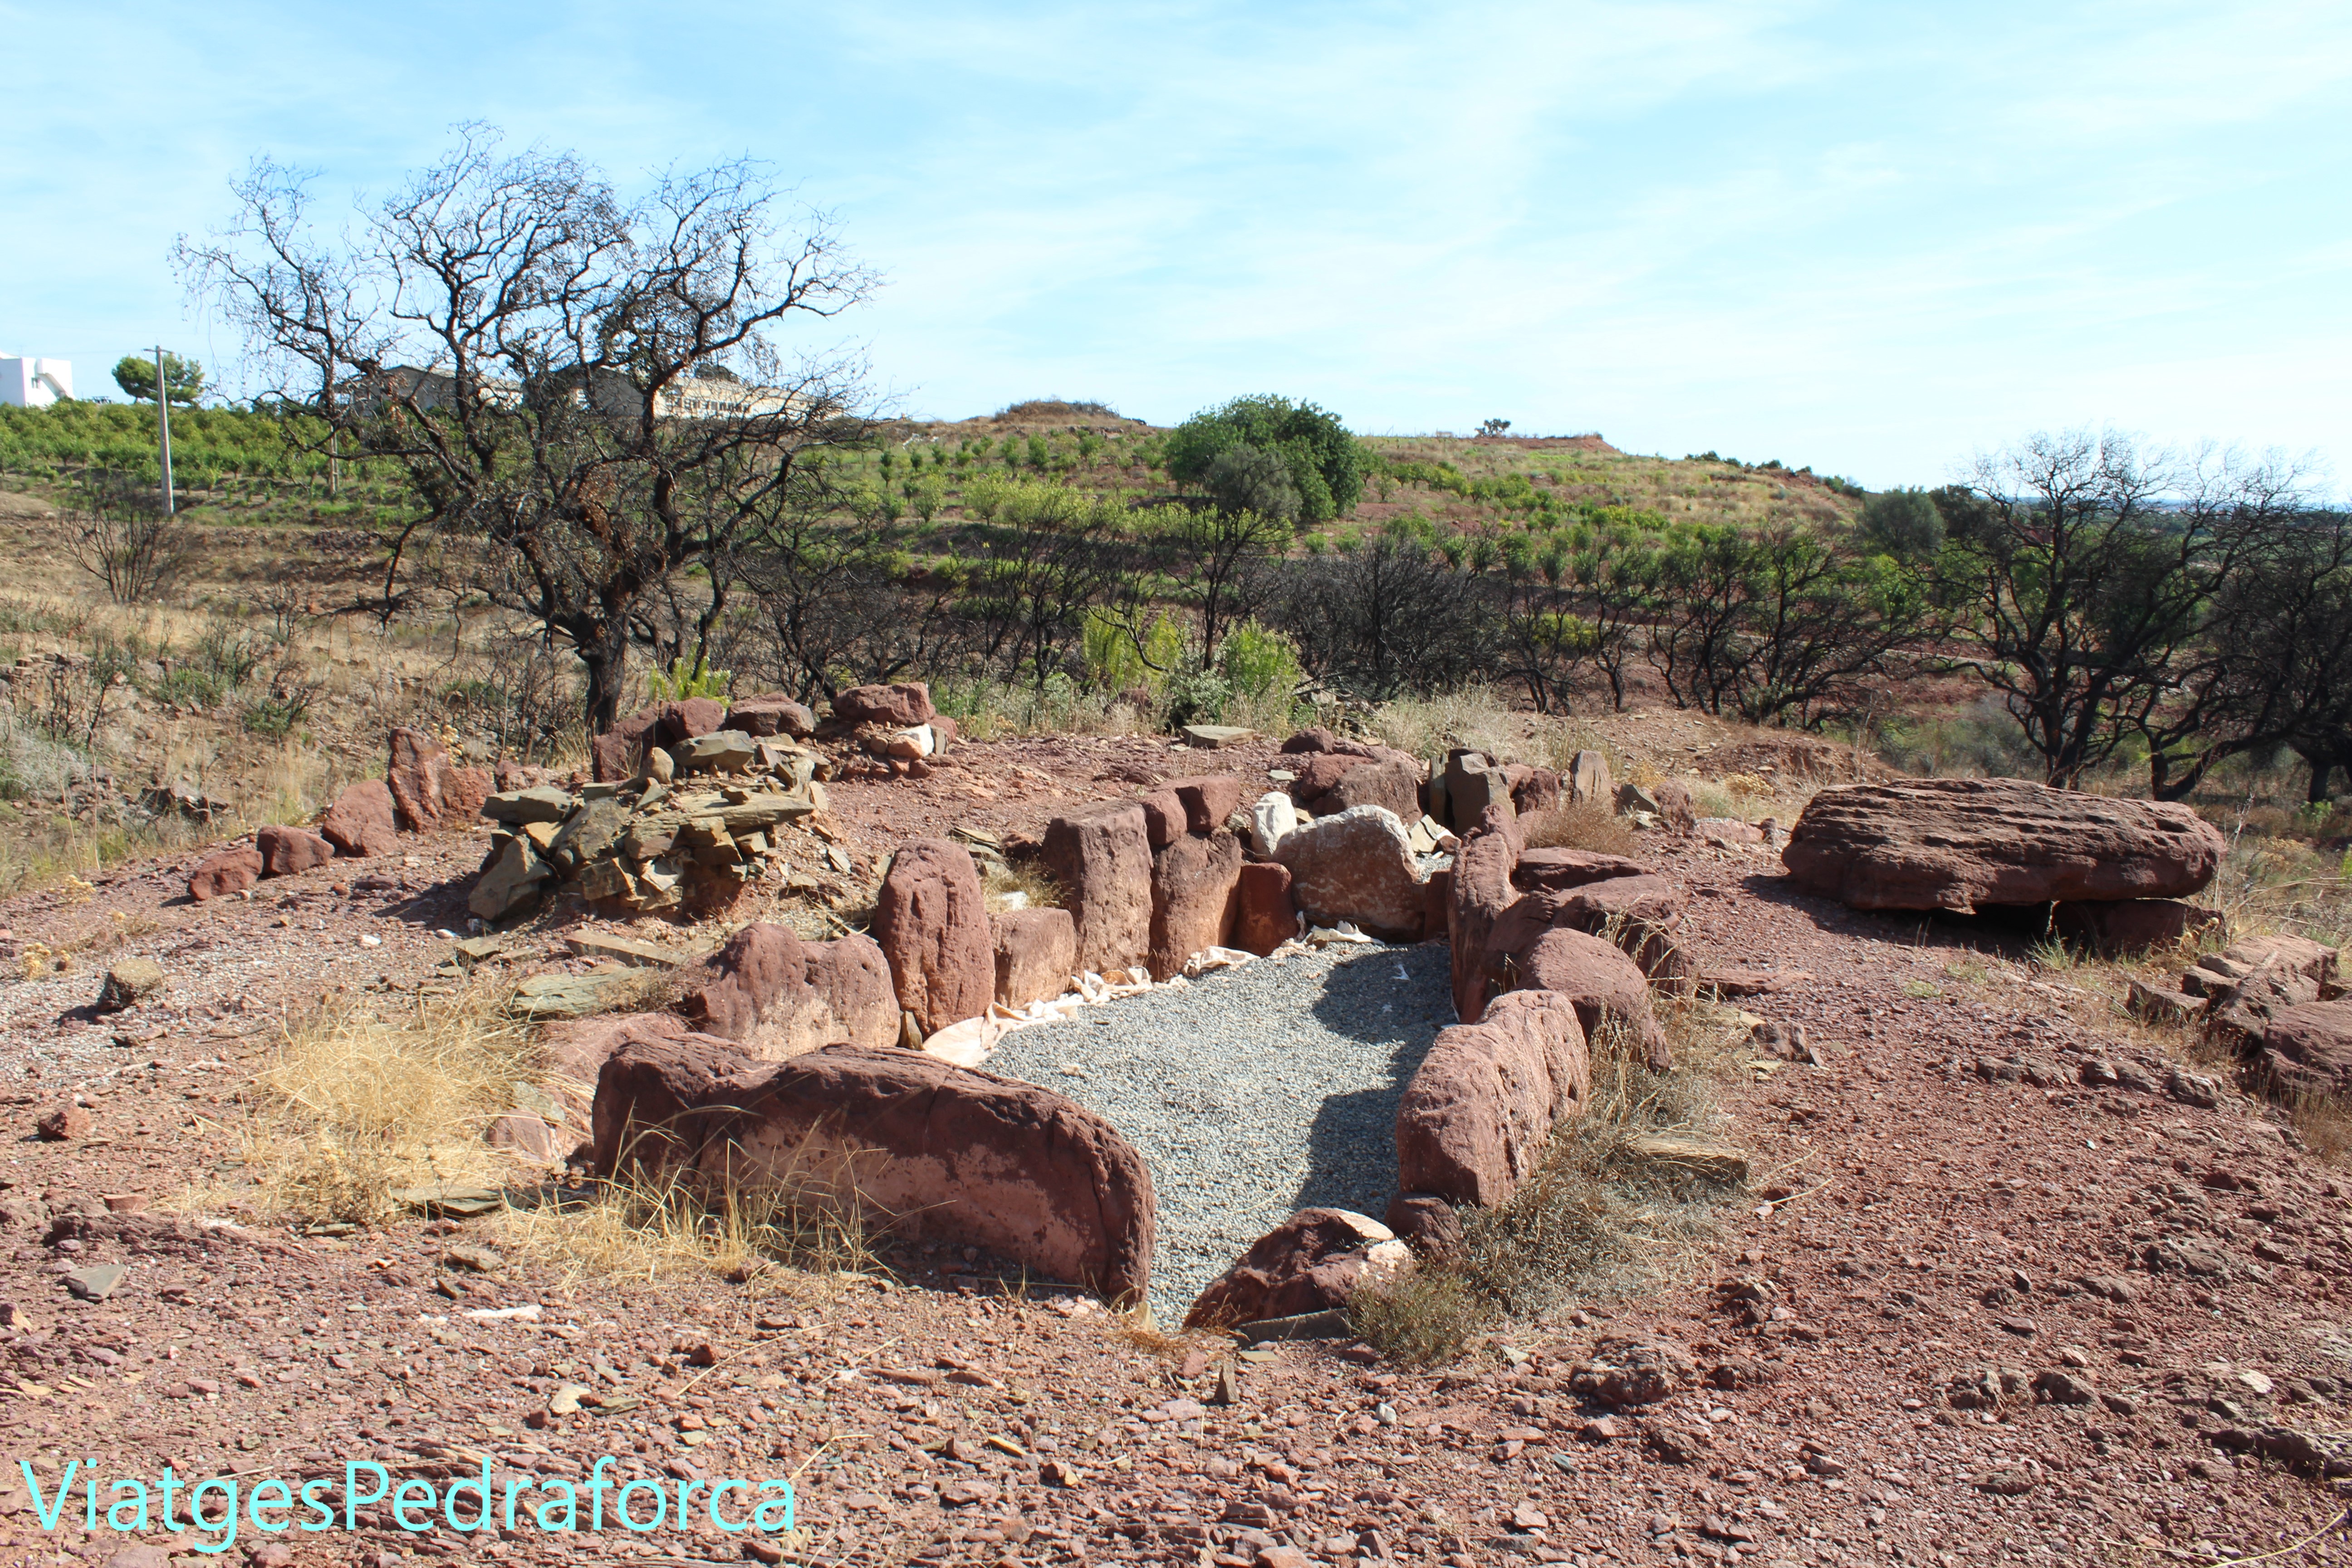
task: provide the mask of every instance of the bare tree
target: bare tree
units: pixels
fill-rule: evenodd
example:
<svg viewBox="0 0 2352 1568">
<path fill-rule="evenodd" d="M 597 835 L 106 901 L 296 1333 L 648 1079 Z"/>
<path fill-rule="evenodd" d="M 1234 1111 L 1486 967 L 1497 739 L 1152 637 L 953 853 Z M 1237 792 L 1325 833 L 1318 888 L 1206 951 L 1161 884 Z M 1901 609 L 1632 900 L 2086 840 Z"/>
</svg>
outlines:
<svg viewBox="0 0 2352 1568">
<path fill-rule="evenodd" d="M 182 515 L 163 510 L 151 483 L 111 471 L 92 469 L 82 474 L 68 518 L 68 550 L 79 566 L 101 582 L 115 603 L 144 603 L 174 583 L 197 552 L 197 534 Z"/>
<path fill-rule="evenodd" d="M 642 198 L 625 201 L 602 175 L 569 153 L 500 153 L 496 132 L 474 125 L 445 157 L 362 217 L 351 237 L 321 236 L 310 220 L 303 175 L 263 161 L 236 187 L 239 220 L 207 244 L 181 240 L 176 258 L 191 289 L 220 301 L 280 398 L 318 416 L 337 449 L 397 462 L 425 505 L 417 523 L 487 542 L 495 563 L 482 587 L 496 603 L 530 616 L 582 661 L 590 725 L 609 728 L 624 692 L 629 647 L 650 593 L 690 564 L 709 568 L 709 599 L 696 618 L 700 640 L 726 612 L 735 543 L 793 505 L 815 453 L 869 439 L 861 363 L 846 356 L 804 358 L 788 369 L 771 335 L 793 317 L 831 317 L 870 296 L 874 275 L 847 258 L 828 221 L 811 214 L 794 234 L 779 233 L 780 193 L 749 163 L 660 176 Z M 404 532 L 386 574 L 388 598 L 409 536 Z"/>
<path fill-rule="evenodd" d="M 2175 505 L 2189 482 L 2181 466 L 2164 453 L 2142 454 L 2129 439 L 2112 434 L 2039 434 L 1976 463 L 1964 485 L 1939 494 L 1951 540 L 1944 584 L 1954 638 L 1973 652 L 1959 662 L 2002 696 L 2053 784 L 2073 788 L 2085 771 L 2109 760 L 2135 728 L 2132 716 L 2150 691 L 2173 682 L 2178 660 L 2200 634 L 2207 605 L 2248 547 L 2245 531 L 2230 527 L 2228 508 Z"/>
</svg>

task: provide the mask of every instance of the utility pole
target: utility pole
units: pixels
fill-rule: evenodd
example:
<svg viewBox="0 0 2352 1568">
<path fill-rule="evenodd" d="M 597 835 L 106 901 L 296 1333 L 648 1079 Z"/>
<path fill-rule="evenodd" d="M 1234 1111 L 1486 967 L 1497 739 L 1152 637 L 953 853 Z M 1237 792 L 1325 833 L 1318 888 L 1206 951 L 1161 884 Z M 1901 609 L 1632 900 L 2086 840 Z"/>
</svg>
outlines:
<svg viewBox="0 0 2352 1568">
<path fill-rule="evenodd" d="M 159 420 L 163 510 L 167 516 L 174 512 L 173 490 L 168 414 L 169 393 L 165 374 L 165 352 L 158 345 L 155 352 L 158 380 Z"/>
</svg>

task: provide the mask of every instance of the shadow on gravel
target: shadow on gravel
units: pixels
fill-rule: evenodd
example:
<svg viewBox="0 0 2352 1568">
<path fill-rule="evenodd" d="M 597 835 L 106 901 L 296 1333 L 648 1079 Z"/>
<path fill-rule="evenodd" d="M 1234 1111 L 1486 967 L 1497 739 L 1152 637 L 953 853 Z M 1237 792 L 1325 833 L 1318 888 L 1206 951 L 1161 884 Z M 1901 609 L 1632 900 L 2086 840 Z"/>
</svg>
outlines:
<svg viewBox="0 0 2352 1568">
<path fill-rule="evenodd" d="M 1398 1100 L 1440 1031 L 1453 1024 L 1449 953 L 1442 943 L 1404 948 L 1374 948 L 1328 973 L 1311 1011 L 1327 1029 L 1386 1058 L 1380 1086 L 1326 1098 L 1317 1109 L 1308 1131 L 1309 1173 L 1296 1194 L 1292 1207 L 1339 1206 L 1370 1213 L 1375 1219 L 1395 1188 L 1394 1129 Z M 1368 1190 L 1366 1151 L 1380 1150 L 1381 1191 Z"/>
</svg>

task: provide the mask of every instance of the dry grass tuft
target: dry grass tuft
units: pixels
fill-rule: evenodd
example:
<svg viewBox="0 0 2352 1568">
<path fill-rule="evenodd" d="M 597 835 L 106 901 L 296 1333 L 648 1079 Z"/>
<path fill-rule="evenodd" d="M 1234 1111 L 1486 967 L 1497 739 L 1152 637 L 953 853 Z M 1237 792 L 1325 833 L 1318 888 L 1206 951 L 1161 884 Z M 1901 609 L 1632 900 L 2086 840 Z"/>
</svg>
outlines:
<svg viewBox="0 0 2352 1568">
<path fill-rule="evenodd" d="M 1717 1233 L 1713 1208 L 1727 1194 L 1680 1171 L 1657 1169 L 1619 1157 L 1626 1140 L 1649 1133 L 1701 1131 L 1715 1120 L 1716 1086 L 1734 1067 L 1738 1032 L 1723 1008 L 1690 1000 L 1659 1004 L 1675 1048 L 1675 1067 L 1663 1075 L 1647 1070 L 1620 1029 L 1604 1028 L 1593 1042 L 1592 1094 L 1585 1117 L 1559 1128 L 1544 1165 L 1507 1203 L 1493 1210 L 1466 1211 L 1463 1247 L 1451 1257 L 1425 1260 L 1399 1279 L 1359 1293 L 1349 1310 L 1353 1329 L 1391 1359 L 1415 1364 L 1449 1360 L 1493 1323 L 1540 1315 L 1570 1298 L 1632 1295 L 1695 1268 Z"/>
<path fill-rule="evenodd" d="M 1522 824 L 1528 847 L 1560 847 L 1630 857 L 1639 849 L 1639 836 L 1633 827 L 1607 806 L 1596 803 L 1563 803 L 1559 806 L 1528 815 Z"/>
<path fill-rule="evenodd" d="M 654 1173 L 638 1168 L 625 1177 L 596 1184 L 584 1194 L 551 1192 L 540 1205 L 510 1207 L 499 1222 L 501 1237 L 511 1247 L 560 1271 L 569 1282 L 649 1282 L 717 1276 L 740 1282 L 788 1268 L 814 1279 L 868 1274 L 877 1267 L 856 1203 L 837 1203 L 830 1184 L 813 1179 L 749 1187 L 708 1182 L 675 1165 Z"/>
<path fill-rule="evenodd" d="M 512 1172 L 512 1163 L 480 1141 L 488 1120 L 510 1106 L 515 1085 L 531 1075 L 530 1032 L 504 1012 L 502 988 L 479 984 L 454 1000 L 410 1005 L 357 1003 L 327 1009 L 288 1026 L 273 1060 L 251 1082 L 244 1136 L 247 1168 L 261 1191 L 260 1203 L 271 1215 L 304 1223 L 382 1224 L 401 1211 L 395 1190 L 453 1182 L 498 1183 Z"/>
<path fill-rule="evenodd" d="M 1029 907 L 1064 908 L 1067 891 L 1037 863 L 1024 862 L 1002 865 L 992 862 L 984 864 L 982 877 L 983 891 L 992 910 L 1002 909 L 1004 896 L 1017 892 L 1025 895 Z"/>
<path fill-rule="evenodd" d="M 2352 1167 L 2352 1106 L 2340 1097 L 2323 1094 L 2308 1094 L 2292 1097 L 2286 1103 L 2292 1127 L 2310 1152 L 2322 1163 L 2340 1167 Z"/>
</svg>

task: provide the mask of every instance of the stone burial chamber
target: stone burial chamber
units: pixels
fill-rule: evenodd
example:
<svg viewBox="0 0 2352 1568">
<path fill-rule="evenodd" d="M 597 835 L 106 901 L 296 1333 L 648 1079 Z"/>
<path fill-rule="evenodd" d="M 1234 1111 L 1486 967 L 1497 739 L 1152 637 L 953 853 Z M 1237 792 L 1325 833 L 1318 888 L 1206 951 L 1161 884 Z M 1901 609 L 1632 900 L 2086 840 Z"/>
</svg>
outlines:
<svg viewBox="0 0 2352 1568">
<path fill-rule="evenodd" d="M 755 922 L 680 979 L 666 1012 L 577 1020 L 549 1031 L 548 1051 L 565 1074 L 595 1082 L 593 1168 L 603 1177 L 678 1172 L 715 1186 L 772 1186 L 901 1235 L 985 1247 L 1030 1272 L 1194 1322 L 1321 1321 L 1354 1290 L 1411 1265 L 1396 1232 L 1424 1248 L 1459 1232 L 1453 1207 L 1507 1202 L 1560 1122 L 1583 1114 L 1596 1037 L 1619 1029 L 1653 1068 L 1668 1062 L 1648 986 L 1684 974 L 1681 889 L 1640 860 L 1526 847 L 1519 813 L 1610 796 L 1606 764 L 1595 755 L 1562 775 L 1460 751 L 1437 763 L 1313 730 L 1291 738 L 1263 787 L 1234 771 L 1156 781 L 1055 817 L 1032 848 L 1061 906 L 990 910 L 970 841 L 913 839 L 883 869 L 870 932 L 815 943 Z M 636 775 L 545 803 L 545 821 L 569 824 L 606 801 L 629 824 L 689 786 L 688 769 L 717 769 L 717 803 L 783 793 L 822 827 L 821 757 L 765 737 L 936 721 L 919 688 L 846 692 L 828 721 L 786 708 L 651 713 L 626 748 L 604 747 L 598 772 Z M 482 803 L 503 824 L 527 820 L 531 791 Z M 774 769 L 774 780 L 728 785 L 729 770 Z"/>
</svg>

